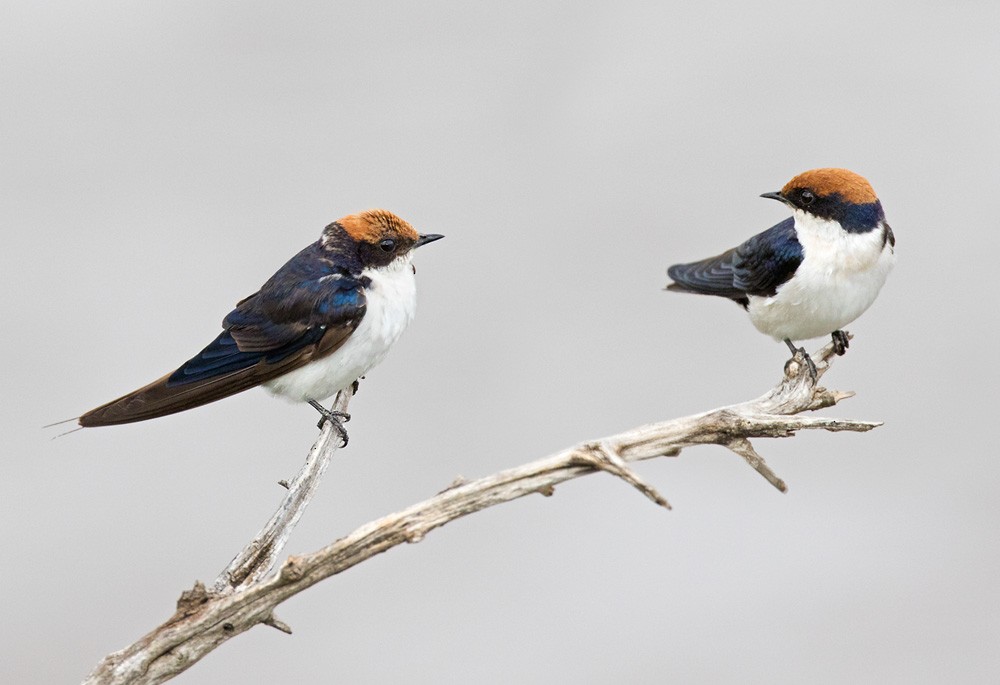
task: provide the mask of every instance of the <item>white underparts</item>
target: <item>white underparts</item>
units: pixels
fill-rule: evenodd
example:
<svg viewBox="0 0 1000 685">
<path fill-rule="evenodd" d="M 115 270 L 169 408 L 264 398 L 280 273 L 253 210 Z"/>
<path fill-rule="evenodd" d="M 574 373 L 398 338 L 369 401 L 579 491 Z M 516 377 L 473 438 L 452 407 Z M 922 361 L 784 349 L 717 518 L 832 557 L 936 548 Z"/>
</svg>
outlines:
<svg viewBox="0 0 1000 685">
<path fill-rule="evenodd" d="M 408 253 L 383 268 L 366 268 L 362 274 L 372 280 L 365 292 L 367 303 L 366 311 L 358 327 L 336 352 L 265 383 L 264 387 L 271 392 L 297 401 L 324 400 L 352 383 L 382 361 L 414 317 L 416 305 L 416 286 L 411 260 L 412 254 Z"/>
<path fill-rule="evenodd" d="M 821 219 L 796 209 L 794 217 L 797 237 L 803 249 L 803 259 L 791 279 L 779 287 L 773 297 L 750 296 L 748 310 L 752 322 L 758 330 L 777 339 L 804 340 L 827 335 L 854 321 L 874 302 L 895 261 L 893 246 L 886 241 L 882 224 L 865 233 L 848 233 L 837 222 Z"/>
</svg>

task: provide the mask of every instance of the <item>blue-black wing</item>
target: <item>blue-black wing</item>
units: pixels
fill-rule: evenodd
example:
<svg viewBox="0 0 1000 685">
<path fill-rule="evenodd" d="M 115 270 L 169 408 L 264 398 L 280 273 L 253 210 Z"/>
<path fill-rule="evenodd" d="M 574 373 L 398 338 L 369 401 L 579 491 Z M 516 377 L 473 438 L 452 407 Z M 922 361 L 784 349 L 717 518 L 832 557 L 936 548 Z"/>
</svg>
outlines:
<svg viewBox="0 0 1000 685">
<path fill-rule="evenodd" d="M 714 257 L 690 263 L 674 265 L 668 268 L 668 275 L 675 281 L 667 286 L 668 290 L 726 297 L 744 306 L 749 305 L 748 295 L 773 296 L 779 286 L 791 278 L 803 257 L 803 251 L 794 230 L 794 219 L 790 218 L 749 239 L 739 246 Z"/>
<path fill-rule="evenodd" d="M 363 277 L 352 275 L 350 269 L 337 265 L 326 257 L 317 243 L 301 252 L 278 271 L 258 292 L 243 300 L 224 320 L 222 333 L 198 354 L 175 371 L 146 386 L 84 414 L 78 420 L 85 427 L 126 423 L 154 418 L 199 406 L 256 386 L 337 350 L 360 323 L 366 308 Z"/>
</svg>

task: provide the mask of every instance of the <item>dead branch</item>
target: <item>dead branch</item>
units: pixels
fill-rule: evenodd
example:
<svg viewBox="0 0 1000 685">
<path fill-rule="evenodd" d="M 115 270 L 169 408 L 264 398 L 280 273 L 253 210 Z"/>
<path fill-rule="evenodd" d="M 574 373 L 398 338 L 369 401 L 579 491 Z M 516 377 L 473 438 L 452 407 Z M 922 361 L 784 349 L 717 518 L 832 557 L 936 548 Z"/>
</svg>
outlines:
<svg viewBox="0 0 1000 685">
<path fill-rule="evenodd" d="M 83 682 L 90 684 L 159 684 L 184 671 L 222 643 L 256 625 L 265 624 L 290 633 L 290 628 L 272 615 L 275 608 L 291 596 L 395 546 L 420 541 L 428 532 L 460 517 L 531 494 L 552 495 L 556 485 L 573 478 L 601 471 L 617 476 L 657 504 L 670 508 L 665 498 L 631 469 L 630 462 L 679 454 L 686 447 L 705 444 L 721 444 L 737 454 L 781 492 L 787 487 L 752 446 L 750 438 L 787 437 L 802 429 L 865 432 L 882 424 L 878 422 L 800 416 L 796 414 L 834 405 L 854 393 L 833 391 L 817 386 L 835 354 L 830 344 L 812 356 L 818 371 L 813 379 L 800 353 L 788 361 L 780 384 L 757 399 L 686 417 L 643 426 L 606 438 L 584 442 L 549 457 L 470 482 L 456 481 L 434 497 L 367 524 L 318 551 L 288 558 L 277 573 L 266 576 L 337 445 L 336 434 L 326 427 L 309 456 L 325 463 L 305 466 L 287 496 L 298 501 L 279 510 L 264 531 L 221 574 L 210 591 L 200 583 L 182 595 L 173 617 L 123 650 L 108 655 Z M 338 395 L 334 409 L 343 410 L 350 399 Z"/>
<path fill-rule="evenodd" d="M 217 594 L 225 594 L 256 583 L 270 572 L 295 526 L 314 494 L 335 452 L 340 446 L 340 436 L 329 422 L 324 422 L 318 439 L 311 449 L 301 470 L 292 482 L 279 482 L 288 492 L 280 507 L 255 537 L 230 563 L 215 580 L 212 590 Z M 331 408 L 334 412 L 345 412 L 353 395 L 353 389 L 349 388 L 338 393 Z"/>
</svg>

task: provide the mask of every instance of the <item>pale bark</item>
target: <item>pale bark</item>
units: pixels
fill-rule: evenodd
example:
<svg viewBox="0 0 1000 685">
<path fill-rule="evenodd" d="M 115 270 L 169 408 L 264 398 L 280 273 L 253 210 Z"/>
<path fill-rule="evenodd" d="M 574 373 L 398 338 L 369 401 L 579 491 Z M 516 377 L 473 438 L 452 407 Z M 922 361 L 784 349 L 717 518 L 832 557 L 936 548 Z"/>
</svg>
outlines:
<svg viewBox="0 0 1000 685">
<path fill-rule="evenodd" d="M 634 472 L 628 463 L 657 457 L 677 456 L 684 447 L 705 444 L 721 444 L 740 456 L 778 490 L 786 491 L 786 484 L 775 474 L 751 445 L 749 438 L 786 437 L 803 428 L 863 432 L 879 426 L 880 422 L 796 416 L 802 412 L 831 406 L 854 393 L 825 390 L 817 385 L 834 354 L 829 344 L 813 356 L 818 371 L 812 379 L 800 353 L 787 363 L 781 382 L 760 398 L 695 415 L 642 426 L 605 438 L 587 441 L 545 458 L 470 482 L 457 481 L 432 498 L 367 524 L 317 552 L 289 557 L 277 573 L 267 575 L 338 443 L 337 434 L 325 426 L 300 476 L 290 486 L 289 497 L 258 537 L 222 572 L 209 591 L 200 582 L 181 596 L 174 616 L 128 647 L 107 656 L 84 682 L 89 684 L 160 683 L 185 670 L 222 643 L 262 622 L 289 633 L 287 626 L 273 617 L 275 607 L 295 594 L 395 546 L 420 541 L 429 531 L 468 514 L 530 494 L 552 495 L 556 485 L 573 478 L 601 471 L 620 477 L 658 505 L 671 508 L 663 496 Z M 342 393 L 335 401 L 334 409 L 344 411 L 351 396 Z"/>
</svg>

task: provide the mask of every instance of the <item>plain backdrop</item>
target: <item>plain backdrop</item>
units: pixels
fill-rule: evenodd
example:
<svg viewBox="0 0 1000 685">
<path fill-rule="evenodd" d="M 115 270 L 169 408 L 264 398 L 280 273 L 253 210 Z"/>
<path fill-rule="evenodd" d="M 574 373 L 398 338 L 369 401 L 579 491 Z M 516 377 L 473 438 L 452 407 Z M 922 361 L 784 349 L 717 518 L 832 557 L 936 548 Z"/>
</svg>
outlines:
<svg viewBox="0 0 1000 685">
<path fill-rule="evenodd" d="M 351 445 L 339 454 L 286 551 L 312 551 L 370 520 L 435 494 L 458 475 L 473 478 L 537 458 L 582 440 L 755 397 L 777 383 L 788 351 L 756 331 L 729 302 L 663 292 L 666 265 L 716 254 L 788 216 L 785 207 L 757 197 L 810 167 L 845 166 L 871 179 L 897 237 L 898 265 L 877 303 L 850 328 L 857 338 L 823 383 L 859 395 L 825 414 L 886 421 L 870 434 L 812 433 L 756 445 L 791 489 L 782 496 L 732 453 L 709 446 L 638 466 L 676 507 L 664 512 L 612 477 L 597 475 L 464 519 L 333 578 L 279 608 L 293 636 L 260 626 L 222 646 L 175 682 L 530 683 L 904 683 L 983 682 L 1000 680 L 1000 461 L 995 450 L 997 190 L 1000 174 L 1000 9 L 996 2 L 684 3 L 532 1 L 499 3 L 11 2 L 0 7 L 0 186 L 3 394 L 0 682 L 21 684 L 77 682 L 107 653 L 127 645 L 168 617 L 181 590 L 216 575 L 273 511 L 316 435 L 316 412 L 255 390 L 197 410 L 141 424 L 81 431 L 57 440 L 42 425 L 78 414 L 168 372 L 216 336 L 222 316 L 337 217 L 371 207 L 390 208 L 424 231 L 448 236 L 418 254 L 418 319 L 352 402 Z"/>
</svg>

